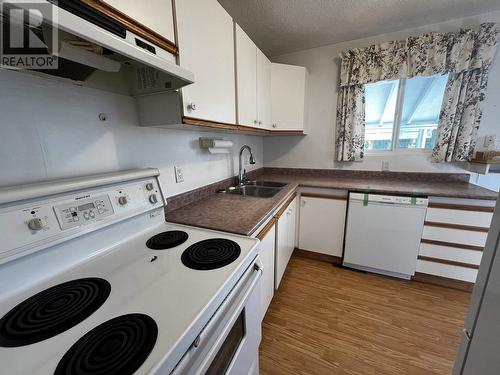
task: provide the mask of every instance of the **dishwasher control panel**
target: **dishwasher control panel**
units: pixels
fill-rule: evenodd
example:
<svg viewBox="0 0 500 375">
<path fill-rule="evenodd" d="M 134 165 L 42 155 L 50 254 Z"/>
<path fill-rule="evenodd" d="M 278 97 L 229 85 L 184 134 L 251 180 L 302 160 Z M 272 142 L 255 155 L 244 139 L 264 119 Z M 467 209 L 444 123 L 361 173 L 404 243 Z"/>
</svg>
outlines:
<svg viewBox="0 0 500 375">
<path fill-rule="evenodd" d="M 377 194 L 367 193 L 351 193 L 349 197 L 350 201 L 362 201 L 366 203 L 372 202 L 373 203 L 383 203 L 394 204 L 407 205 L 428 206 L 428 199 L 426 198 L 406 196 L 398 196 Z"/>
</svg>

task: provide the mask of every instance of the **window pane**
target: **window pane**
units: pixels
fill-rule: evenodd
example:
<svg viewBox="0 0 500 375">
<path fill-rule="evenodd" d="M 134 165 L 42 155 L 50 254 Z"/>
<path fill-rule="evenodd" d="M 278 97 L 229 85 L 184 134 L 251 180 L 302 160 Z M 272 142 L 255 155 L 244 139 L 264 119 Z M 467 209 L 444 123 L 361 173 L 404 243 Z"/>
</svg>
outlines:
<svg viewBox="0 0 500 375">
<path fill-rule="evenodd" d="M 398 92 L 399 80 L 392 81 L 383 81 L 365 85 L 365 94 L 366 104 L 365 108 L 366 114 L 365 143 L 365 150 L 391 150 L 394 121 Z"/>
<path fill-rule="evenodd" d="M 431 149 L 434 145 L 438 120 L 447 79 L 447 75 L 437 75 L 428 77 L 415 77 L 407 80 L 405 90 L 398 142 L 398 148 L 426 148 Z"/>
</svg>

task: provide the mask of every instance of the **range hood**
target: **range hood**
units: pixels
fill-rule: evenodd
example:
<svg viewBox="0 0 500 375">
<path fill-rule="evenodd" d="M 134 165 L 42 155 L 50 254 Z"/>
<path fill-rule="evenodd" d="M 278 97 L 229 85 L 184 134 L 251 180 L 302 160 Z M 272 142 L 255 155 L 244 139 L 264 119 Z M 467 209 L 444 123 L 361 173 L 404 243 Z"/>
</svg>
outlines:
<svg viewBox="0 0 500 375">
<path fill-rule="evenodd" d="M 26 28 L 44 42 L 57 58 L 58 69 L 32 70 L 33 74 L 39 74 L 53 76 L 83 85 L 134 96 L 162 93 L 180 88 L 194 82 L 194 74 L 175 64 L 175 59 L 171 54 L 128 30 L 108 16 L 97 11 L 83 2 L 71 0 L 38 0 L 54 11 L 43 14 L 43 22 L 28 22 L 24 19 L 18 21 Z M 27 9 L 30 5 L 21 1 L 14 7 Z M 53 32 L 57 32 L 57 45 L 53 45 Z"/>
</svg>

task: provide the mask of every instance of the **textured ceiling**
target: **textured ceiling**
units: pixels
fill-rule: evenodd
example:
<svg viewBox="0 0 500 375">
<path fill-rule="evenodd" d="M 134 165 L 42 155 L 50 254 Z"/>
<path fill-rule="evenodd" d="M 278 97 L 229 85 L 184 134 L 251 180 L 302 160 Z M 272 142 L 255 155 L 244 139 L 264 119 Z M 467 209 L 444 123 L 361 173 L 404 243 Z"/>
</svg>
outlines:
<svg viewBox="0 0 500 375">
<path fill-rule="evenodd" d="M 500 0 L 218 0 L 264 52 L 269 56 L 273 56 L 329 44 L 371 36 L 478 14 L 500 9 Z"/>
</svg>

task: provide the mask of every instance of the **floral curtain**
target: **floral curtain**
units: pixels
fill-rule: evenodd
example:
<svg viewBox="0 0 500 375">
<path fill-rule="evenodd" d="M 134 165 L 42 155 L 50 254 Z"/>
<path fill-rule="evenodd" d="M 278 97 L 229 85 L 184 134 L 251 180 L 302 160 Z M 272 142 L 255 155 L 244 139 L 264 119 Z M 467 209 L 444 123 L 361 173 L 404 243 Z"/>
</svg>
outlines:
<svg viewBox="0 0 500 375">
<path fill-rule="evenodd" d="M 454 66 L 447 68 L 450 72 L 441 109 L 437 131 L 437 138 L 432 155 L 433 161 L 438 162 L 465 161 L 470 160 L 473 156 L 479 127 L 482 116 L 482 105 L 485 98 L 489 68 L 492 63 L 498 40 L 499 24 L 483 24 L 478 31 L 461 30 L 455 37 L 458 42 L 453 45 L 454 57 L 451 61 Z"/>
<path fill-rule="evenodd" d="M 451 73 L 447 86 L 438 128 L 438 141 L 432 157 L 436 161 L 465 160 L 470 156 L 474 148 L 475 139 L 481 115 L 480 107 L 485 95 L 487 72 L 495 54 L 499 30 L 499 24 L 485 23 L 478 30 L 464 29 L 457 32 L 445 33 L 429 33 L 399 41 L 390 42 L 345 51 L 340 54 L 341 60 L 340 87 L 338 96 L 337 115 L 337 160 L 342 161 L 362 160 L 363 156 L 363 136 L 359 137 L 360 132 L 364 134 L 364 93 L 359 89 L 346 92 L 345 87 L 358 86 L 379 81 Z M 344 108 L 349 100 L 358 104 L 355 108 L 349 109 Z M 357 98 L 353 95 L 363 95 Z"/>
<path fill-rule="evenodd" d="M 365 132 L 365 100 L 364 85 L 353 85 L 341 87 L 338 96 L 337 104 L 336 149 L 336 159 L 340 161 L 348 161 L 361 160 L 363 156 Z"/>
<path fill-rule="evenodd" d="M 436 143 L 433 150 L 432 157 L 433 161 L 440 162 L 463 161 L 470 160 L 473 156 L 477 135 L 482 114 L 481 105 L 485 95 L 488 74 L 487 70 L 476 69 L 468 71 L 463 71 L 459 73 L 450 74 L 444 96 L 437 131 Z"/>
</svg>

